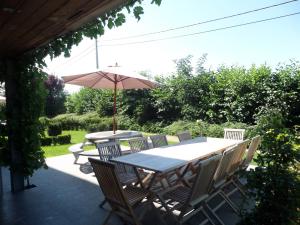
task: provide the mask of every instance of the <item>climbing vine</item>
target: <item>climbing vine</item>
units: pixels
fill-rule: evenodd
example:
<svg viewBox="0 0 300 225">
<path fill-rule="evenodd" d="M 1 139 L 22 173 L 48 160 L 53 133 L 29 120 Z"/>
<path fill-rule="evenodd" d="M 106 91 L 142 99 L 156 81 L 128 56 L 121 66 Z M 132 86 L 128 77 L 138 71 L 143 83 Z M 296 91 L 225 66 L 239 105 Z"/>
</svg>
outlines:
<svg viewBox="0 0 300 225">
<path fill-rule="evenodd" d="M 10 165 L 11 169 L 21 172 L 25 176 L 31 176 L 35 170 L 45 165 L 44 155 L 40 145 L 39 128 L 39 123 L 38 119 L 42 112 L 45 99 L 45 91 L 43 85 L 43 81 L 47 75 L 42 71 L 46 65 L 44 60 L 47 55 L 52 59 L 62 54 L 66 57 L 69 57 L 73 46 L 77 46 L 85 37 L 93 39 L 99 36 L 103 35 L 106 27 L 110 29 L 120 26 L 126 22 L 126 17 L 122 10 L 126 9 L 128 14 L 133 13 L 134 17 L 139 21 L 144 11 L 142 5 L 143 0 L 130 0 L 123 5 L 89 22 L 77 30 L 65 34 L 36 49 L 31 50 L 14 60 L 17 64 L 14 72 L 18 74 L 18 79 L 15 80 L 18 90 L 15 90 L 18 97 L 15 102 L 18 106 L 21 113 L 16 116 L 7 117 L 10 133 L 15 133 L 8 138 L 14 137 L 8 143 L 14 142 L 15 149 L 21 153 L 23 159 L 19 163 L 12 165 L 11 154 L 8 146 L 2 157 L 6 165 Z M 0 61 L 0 81 L 4 81 L 7 73 L 6 67 L 4 61 Z M 151 4 L 160 5 L 162 0 L 152 0 Z M 8 110 L 7 114 L 11 113 Z"/>
</svg>

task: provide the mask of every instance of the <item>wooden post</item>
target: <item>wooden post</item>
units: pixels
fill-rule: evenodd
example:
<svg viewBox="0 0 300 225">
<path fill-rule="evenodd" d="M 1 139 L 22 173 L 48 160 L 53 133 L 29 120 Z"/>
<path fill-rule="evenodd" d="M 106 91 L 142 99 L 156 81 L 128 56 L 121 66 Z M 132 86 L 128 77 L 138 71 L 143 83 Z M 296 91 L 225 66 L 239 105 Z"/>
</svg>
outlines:
<svg viewBox="0 0 300 225">
<path fill-rule="evenodd" d="M 17 93 L 18 88 L 20 84 L 19 80 L 20 74 L 16 72 L 15 68 L 17 65 L 16 61 L 12 59 L 8 59 L 5 61 L 6 69 L 5 79 L 6 101 L 6 114 L 8 134 L 8 147 L 10 152 L 11 160 L 11 164 L 12 168 L 22 168 L 23 156 L 20 150 L 20 146 L 18 146 L 19 141 L 18 140 L 22 138 L 22 134 L 21 130 L 18 125 L 20 122 L 19 118 L 22 113 L 22 105 L 18 100 L 19 97 Z M 10 169 L 11 183 L 11 191 L 16 192 L 24 190 L 24 175 L 18 170 L 14 170 Z"/>
<path fill-rule="evenodd" d="M 113 133 L 114 135 L 117 129 L 116 118 L 115 119 L 116 111 L 116 92 L 117 86 L 116 75 L 115 75 L 114 90 L 114 104 L 113 108 L 114 106 L 113 111 Z"/>
</svg>

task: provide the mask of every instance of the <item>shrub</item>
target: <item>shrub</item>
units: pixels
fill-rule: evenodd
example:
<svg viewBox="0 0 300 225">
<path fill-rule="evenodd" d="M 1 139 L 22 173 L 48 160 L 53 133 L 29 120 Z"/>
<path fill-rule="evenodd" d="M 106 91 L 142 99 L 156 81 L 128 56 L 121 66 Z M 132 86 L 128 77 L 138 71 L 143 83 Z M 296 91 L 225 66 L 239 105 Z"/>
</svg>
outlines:
<svg viewBox="0 0 300 225">
<path fill-rule="evenodd" d="M 56 137 L 55 138 L 54 136 L 52 141 L 54 145 L 58 145 L 56 144 L 60 145 L 69 144 L 71 143 L 71 135 L 60 135 Z"/>
<path fill-rule="evenodd" d="M 179 131 L 188 130 L 191 132 L 192 136 L 200 136 L 217 137 L 222 138 L 224 135 L 224 128 L 233 128 L 246 129 L 245 139 L 246 138 L 250 136 L 250 132 L 253 128 L 246 125 L 247 124 L 241 123 L 230 123 L 228 122 L 223 124 L 217 125 L 219 124 L 210 124 L 206 122 L 199 120 L 197 121 L 177 121 L 168 126 L 163 129 L 165 133 L 173 135 L 176 135 Z"/>
<path fill-rule="evenodd" d="M 51 146 L 52 142 L 52 138 L 50 137 L 42 137 L 41 140 L 41 146 Z"/>
<path fill-rule="evenodd" d="M 271 129 L 263 135 L 262 145 L 255 161 L 258 165 L 253 171 L 253 169 L 246 173 L 250 192 L 256 201 L 256 205 L 252 212 L 244 214 L 244 218 L 241 223 L 242 225 L 251 224 L 273 224 L 280 225 L 299 224 L 300 189 L 299 168 L 298 169 L 297 155 L 299 151 L 299 145 L 296 145 L 296 140 L 295 136 L 285 129 Z"/>
<path fill-rule="evenodd" d="M 58 123 L 53 123 L 49 125 L 48 128 L 48 135 L 51 136 L 56 136 L 61 134 L 62 133 L 62 129 L 60 124 Z"/>
<path fill-rule="evenodd" d="M 134 130 L 138 131 L 142 130 L 141 126 L 133 119 L 127 116 L 122 115 L 117 117 L 118 125 L 118 129 L 123 130 Z"/>
<path fill-rule="evenodd" d="M 7 126 L 4 124 L 0 123 L 0 136 L 7 136 L 8 135 Z"/>
</svg>

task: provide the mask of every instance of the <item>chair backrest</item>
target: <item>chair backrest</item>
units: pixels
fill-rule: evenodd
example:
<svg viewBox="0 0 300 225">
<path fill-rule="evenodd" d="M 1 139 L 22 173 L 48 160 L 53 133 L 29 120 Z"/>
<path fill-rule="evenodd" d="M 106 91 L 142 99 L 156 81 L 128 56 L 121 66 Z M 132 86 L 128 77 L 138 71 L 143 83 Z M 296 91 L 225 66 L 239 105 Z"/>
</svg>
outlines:
<svg viewBox="0 0 300 225">
<path fill-rule="evenodd" d="M 140 137 L 132 139 L 131 139 L 128 141 L 130 148 L 133 153 L 135 152 L 139 152 L 140 151 L 149 149 L 149 145 L 148 142 L 147 137 Z"/>
<path fill-rule="evenodd" d="M 177 133 L 177 136 L 180 142 L 192 139 L 192 137 L 189 131 L 185 131 Z"/>
<path fill-rule="evenodd" d="M 119 212 L 118 215 L 122 216 L 123 213 L 126 216 L 132 217 L 133 216 L 133 212 L 131 207 L 124 193 L 121 185 L 117 175 L 115 171 L 115 165 L 111 163 L 99 160 L 92 158 L 88 159 L 92 166 L 96 177 L 103 194 L 104 194 L 105 198 L 110 205 L 114 211 Z"/>
<path fill-rule="evenodd" d="M 122 154 L 120 146 L 121 145 L 117 142 L 114 141 L 110 142 L 98 143 L 96 144 L 100 158 L 100 160 L 107 162 L 111 159 L 117 157 L 121 156 Z M 117 171 L 121 173 L 126 172 L 126 168 L 125 165 L 121 164 L 115 164 L 116 168 Z"/>
<path fill-rule="evenodd" d="M 117 142 L 111 141 L 113 142 L 97 143 L 96 145 L 99 153 L 100 159 L 100 160 L 104 161 L 108 161 L 113 158 L 121 156 L 122 154 L 120 146 L 121 145 Z"/>
<path fill-rule="evenodd" d="M 225 128 L 224 131 L 224 139 L 242 140 L 243 140 L 245 131 L 245 129 L 231 129 Z"/>
<path fill-rule="evenodd" d="M 258 148 L 261 142 L 261 136 L 257 135 L 259 136 L 256 136 L 252 139 L 246 155 L 246 157 L 244 161 L 242 166 L 243 168 L 247 168 L 252 160 L 256 151 Z"/>
<path fill-rule="evenodd" d="M 199 162 L 199 166 L 197 167 L 197 171 L 195 179 L 192 186 L 192 189 L 189 200 L 189 204 L 193 205 L 198 204 L 208 196 L 212 187 L 214 176 L 216 172 L 222 156 L 221 154 L 218 154 L 207 159 Z"/>
<path fill-rule="evenodd" d="M 245 154 L 247 148 L 250 142 L 250 140 L 246 140 L 236 145 L 236 147 L 234 149 L 233 157 L 227 172 L 228 176 L 230 176 L 234 174 L 240 167 L 243 161 L 243 158 Z"/>
<path fill-rule="evenodd" d="M 227 181 L 226 180 L 228 174 L 228 170 L 231 166 L 231 163 L 234 156 L 235 151 L 237 147 L 238 146 L 233 146 L 235 147 L 228 148 L 228 149 L 224 151 L 223 155 L 217 170 L 214 177 L 214 188 L 217 188 Z"/>
<path fill-rule="evenodd" d="M 166 135 L 160 134 L 158 135 L 154 135 L 150 136 L 150 140 L 152 141 L 153 148 L 159 147 L 166 146 L 168 145 L 168 141 L 167 140 Z"/>
</svg>

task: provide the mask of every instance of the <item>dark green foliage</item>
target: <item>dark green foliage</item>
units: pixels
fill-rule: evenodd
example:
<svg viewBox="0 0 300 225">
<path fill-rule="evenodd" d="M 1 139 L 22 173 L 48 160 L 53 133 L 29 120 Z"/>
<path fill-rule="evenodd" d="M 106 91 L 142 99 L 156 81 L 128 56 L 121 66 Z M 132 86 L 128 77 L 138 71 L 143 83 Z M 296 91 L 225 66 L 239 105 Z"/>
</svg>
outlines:
<svg viewBox="0 0 300 225">
<path fill-rule="evenodd" d="M 41 140 L 41 146 L 50 146 L 52 143 L 52 137 L 42 137 Z"/>
<path fill-rule="evenodd" d="M 221 124 L 210 124 L 206 122 L 202 121 L 176 121 L 171 124 L 171 125 L 164 127 L 163 132 L 172 135 L 176 135 L 179 131 L 189 130 L 194 137 L 199 136 L 213 137 L 217 137 L 221 138 L 224 137 L 224 128 L 233 128 L 246 129 L 245 138 L 247 138 L 251 135 L 252 131 L 253 128 L 246 125 L 247 124 L 239 123 L 234 123 L 228 122 Z"/>
<path fill-rule="evenodd" d="M 7 126 L 4 124 L 0 123 L 0 136 L 4 136 L 3 137 L 8 135 Z"/>
<path fill-rule="evenodd" d="M 51 146 L 52 144 L 55 145 L 59 145 L 70 144 L 71 142 L 71 135 L 57 135 L 59 136 L 49 137 L 42 137 L 41 140 L 41 145 L 44 146 Z"/>
<path fill-rule="evenodd" d="M 60 136 L 53 137 L 52 140 L 53 145 L 59 145 L 70 144 L 71 142 L 71 135 L 58 135 Z"/>
<path fill-rule="evenodd" d="M 31 176 L 35 170 L 43 166 L 46 167 L 44 159 L 44 153 L 41 148 L 40 141 L 40 125 L 39 118 L 43 112 L 46 93 L 44 86 L 44 82 L 46 75 L 41 69 L 32 63 L 32 59 L 25 57 L 15 61 L 15 75 L 16 77 L 14 94 L 19 97 L 14 104 L 7 102 L 7 110 L 8 138 L 8 145 L 3 154 L 4 164 L 11 167 L 9 168 L 13 171 L 18 171 L 26 176 Z M 22 156 L 22 161 L 12 164 L 10 149 L 13 145 L 15 150 L 20 152 Z M 6 82 L 6 93 L 11 84 L 10 82 Z M 8 92 L 12 92 L 11 88 Z M 18 114 L 14 113 L 17 110 Z"/>
<path fill-rule="evenodd" d="M 59 114 L 65 113 L 65 108 L 64 103 L 66 98 L 66 94 L 63 90 L 64 88 L 64 84 L 63 80 L 53 75 L 49 75 L 47 80 L 45 82 L 45 86 L 48 92 L 46 100 L 45 109 L 45 113 L 47 117 L 53 117 Z"/>
<path fill-rule="evenodd" d="M 96 89 L 86 88 L 82 88 L 79 92 L 74 94 L 70 96 L 68 96 L 66 103 L 67 112 L 70 113 L 84 114 L 85 113 L 97 111 L 98 112 L 100 116 L 112 116 L 113 114 L 113 92 L 110 90 Z"/>
<path fill-rule="evenodd" d="M 82 129 L 86 130 L 90 132 L 99 131 L 111 130 L 112 128 L 112 117 L 99 117 L 99 115 L 95 112 L 90 112 L 92 113 L 87 113 L 83 115 L 69 114 L 65 114 L 59 115 L 53 118 L 51 121 L 52 122 L 59 125 L 62 129 L 63 130 L 75 130 Z"/>
<path fill-rule="evenodd" d="M 156 81 L 160 83 L 159 87 L 149 90 L 127 90 L 118 92 L 117 103 L 118 115 L 126 116 L 134 120 L 142 127 L 148 123 L 158 123 L 163 122 L 166 126 L 175 121 L 182 120 L 193 121 L 200 120 L 215 124 L 221 124 L 228 121 L 233 122 L 239 122 L 247 124 L 255 124 L 266 115 L 277 113 L 281 114 L 284 119 L 282 122 L 284 126 L 290 127 L 300 123 L 300 67 L 299 63 L 293 62 L 287 65 L 278 66 L 276 70 L 272 71 L 270 67 L 263 65 L 257 67 L 253 65 L 250 69 L 236 66 L 228 67 L 222 66 L 215 71 L 206 71 L 203 66 L 206 59 L 206 54 L 199 59 L 195 74 L 191 66 L 191 56 L 176 61 L 177 65 L 177 72 L 169 77 L 156 77 Z M 105 90 L 82 89 L 79 93 L 71 95 L 67 100 L 68 111 L 80 114 L 88 112 L 97 111 L 101 117 L 112 116 L 113 95 L 111 91 Z"/>
<path fill-rule="evenodd" d="M 6 119 L 5 110 L 6 112 L 6 105 L 5 104 L 1 104 L 0 102 L 0 121 L 5 121 Z"/>
<path fill-rule="evenodd" d="M 265 225 L 273 224 L 280 225 L 299 224 L 300 190 L 300 183 L 299 162 L 296 160 L 300 150 L 298 145 L 296 145 L 296 136 L 289 131 L 284 129 L 272 129 L 265 133 L 256 161 L 258 165 L 254 170 L 250 170 L 247 174 L 248 184 L 249 190 L 253 191 L 252 194 L 256 201 L 256 206 L 253 211 L 244 215 L 244 218 L 241 224 L 246 225 L 246 224 Z"/>
<path fill-rule="evenodd" d="M 48 127 L 48 135 L 51 136 L 56 136 L 61 134 L 62 133 L 62 129 L 61 124 L 57 123 L 50 123 Z"/>
</svg>

